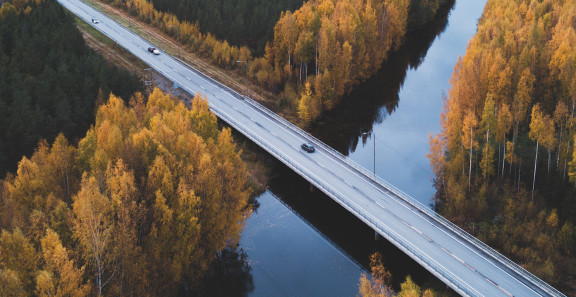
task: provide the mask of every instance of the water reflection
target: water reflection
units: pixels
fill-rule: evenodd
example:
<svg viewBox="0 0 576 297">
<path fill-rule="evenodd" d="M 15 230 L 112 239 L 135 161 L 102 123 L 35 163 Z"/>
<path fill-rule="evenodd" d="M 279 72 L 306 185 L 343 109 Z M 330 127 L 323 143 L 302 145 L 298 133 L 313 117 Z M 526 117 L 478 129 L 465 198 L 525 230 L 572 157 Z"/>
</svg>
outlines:
<svg viewBox="0 0 576 297">
<path fill-rule="evenodd" d="M 326 113 L 312 125 L 311 130 L 312 134 L 329 145 L 346 155 L 351 151 L 355 151 L 360 136 L 363 132 L 372 131 L 374 124 L 381 123 L 386 116 L 393 113 L 399 105 L 399 94 L 409 69 L 417 69 L 424 59 L 431 45 L 438 35 L 445 31 L 448 20 L 448 15 L 454 5 L 454 0 L 449 0 L 446 5 L 441 7 L 436 17 L 431 23 L 412 31 L 408 32 L 405 43 L 399 50 L 390 54 L 387 60 L 383 64 L 380 71 L 365 82 L 357 87 L 334 109 Z"/>
<path fill-rule="evenodd" d="M 206 297 L 241 297 L 248 296 L 254 289 L 253 278 L 251 272 L 252 269 L 247 260 L 247 255 L 242 248 L 226 248 L 220 253 L 211 265 L 200 284 L 200 288 L 191 296 Z"/>
<path fill-rule="evenodd" d="M 309 183 L 270 156 L 273 175 L 268 191 L 257 199 L 261 204 L 257 214 L 252 215 L 242 235 L 240 246 L 246 251 L 255 288 L 248 296 L 356 296 L 360 273 L 367 268 L 370 254 L 379 250 L 384 256 L 384 265 L 392 272 L 394 289 L 399 290 L 399 285 L 409 273 L 419 285 L 435 288 L 436 292 L 446 293 L 447 287 L 409 257 L 385 240 L 374 241 L 374 233 L 371 229 L 319 190 L 310 191 Z M 409 33 L 406 43 L 398 52 L 391 54 L 379 73 L 359 87 L 335 109 L 316 122 L 311 133 L 367 168 L 372 169 L 373 153 L 372 138 L 361 138 L 361 132 L 373 131 L 378 134 L 377 143 L 376 173 L 402 188 L 413 190 L 423 185 L 425 194 L 412 196 L 427 199 L 426 192 L 431 190 L 430 175 L 426 160 L 413 161 L 427 151 L 426 134 L 431 122 L 436 129 L 441 105 L 440 92 L 446 89 L 453 66 L 459 54 L 463 53 L 468 39 L 475 31 L 475 18 L 480 16 L 485 1 L 459 1 L 450 18 L 450 27 L 429 50 L 431 43 L 445 30 L 449 13 L 454 4 L 452 0 L 432 25 Z M 399 177 L 395 180 L 386 176 L 390 172 Z M 397 141 L 394 146 L 386 141 Z"/>
<path fill-rule="evenodd" d="M 309 183 L 284 165 L 278 164 L 274 171 L 276 175 L 272 178 L 269 188 L 291 212 L 299 217 L 299 221 L 306 223 L 310 228 L 297 236 L 295 240 L 306 242 L 308 248 L 289 252 L 298 262 L 293 266 L 300 265 L 304 269 L 312 265 L 319 266 L 316 257 L 321 258 L 320 263 L 338 263 L 346 258 L 350 262 L 343 265 L 330 265 L 329 269 L 325 269 L 311 279 L 304 280 L 302 284 L 298 284 L 298 292 L 295 296 L 355 296 L 358 292 L 357 286 L 362 270 L 369 270 L 369 255 L 376 251 L 382 252 L 384 265 L 393 273 L 392 285 L 395 290 L 400 290 L 400 284 L 407 275 L 411 275 L 416 282 L 430 288 L 434 288 L 438 292 L 447 292 L 446 286 L 425 269 L 396 247 L 384 239 L 374 240 L 374 231 L 364 223 L 319 190 L 315 189 L 311 191 Z M 330 282 L 331 286 L 320 286 L 324 292 L 319 295 L 312 294 L 305 289 L 312 284 L 318 285 Z M 278 246 L 293 245 L 282 238 L 274 238 L 273 247 Z M 319 245 L 308 239 L 320 235 L 326 243 Z M 275 214 L 264 209 L 259 215 L 268 217 Z M 275 226 L 284 230 L 296 228 L 292 225 Z M 254 235 L 250 231 L 242 235 L 250 237 Z M 288 209 L 282 205 L 278 205 L 278 209 Z M 333 256 L 335 250 L 339 251 L 340 255 Z M 253 258 L 251 253 L 247 247 L 249 258 Z M 251 296 L 266 296 L 255 294 Z M 255 228 L 250 225 L 246 228 Z M 277 224 L 283 224 L 282 220 Z M 279 254 L 285 255 L 285 251 Z M 270 243 L 265 243 L 270 247 Z"/>
<path fill-rule="evenodd" d="M 347 256 L 319 230 L 305 220 L 298 211 L 294 211 L 281 202 L 272 192 L 267 191 L 257 198 L 260 204 L 258 212 L 249 218 L 241 239 L 240 244 L 247 254 L 255 287 L 249 296 L 355 296 L 357 292 L 357 282 L 363 269 Z M 298 181 L 299 177 L 289 173 L 296 179 L 284 180 L 296 188 L 300 188 L 300 194 L 305 193 L 306 184 L 302 189 L 302 180 Z"/>
</svg>

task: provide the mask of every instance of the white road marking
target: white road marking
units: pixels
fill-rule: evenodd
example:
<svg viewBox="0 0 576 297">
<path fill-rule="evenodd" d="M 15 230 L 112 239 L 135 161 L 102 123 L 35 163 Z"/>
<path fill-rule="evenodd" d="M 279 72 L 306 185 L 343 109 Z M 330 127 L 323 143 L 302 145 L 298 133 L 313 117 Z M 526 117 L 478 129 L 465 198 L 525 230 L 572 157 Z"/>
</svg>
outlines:
<svg viewBox="0 0 576 297">
<path fill-rule="evenodd" d="M 421 217 L 422 217 L 420 214 L 413 210 L 412 206 L 409 207 L 403 203 L 400 202 L 395 199 L 392 199 L 396 202 L 400 205 L 401 205 L 407 208 L 413 212 L 417 215 Z M 291 136 L 294 137 L 299 138 L 302 136 L 299 134 L 294 134 L 290 133 Z M 350 166 L 348 164 L 344 165 L 344 166 L 340 164 L 340 165 L 350 171 L 352 171 L 346 166 Z M 448 235 L 457 241 L 460 241 L 449 234 Z M 437 228 L 445 233 L 447 232 L 441 229 L 436 226 L 435 226 Z M 359 177 L 363 179 L 364 177 L 362 176 L 364 175 L 360 176 Z M 381 191 L 383 191 L 378 187 L 376 188 Z M 198 76 L 198 75 L 194 73 L 194 75 Z M 271 120 L 275 122 L 277 121 L 275 120 Z M 164 64 L 167 64 L 163 62 L 161 62 Z M 268 117 L 265 118 L 268 120 Z M 387 196 L 389 195 L 385 193 Z M 376 203 L 377 203 L 380 205 L 377 201 Z M 356 173 L 353 174 L 355 174 L 358 176 Z M 476 251 L 471 250 L 474 252 Z"/>
<path fill-rule="evenodd" d="M 449 233 L 435 224 L 430 224 L 434 227 L 457 242 L 476 255 L 490 263 L 497 269 L 510 276 L 510 274 L 495 264 L 479 253 L 463 242 L 458 238 Z M 386 192 L 380 188 L 380 186 L 387 190 L 387 188 L 381 185 L 376 181 L 379 186 L 372 186 L 377 190 L 389 197 L 398 205 L 407 209 L 412 213 L 426 221 L 429 220 L 425 218 L 408 202 L 404 203 L 399 201 L 392 197 Z M 336 162 L 336 164 L 361 179 L 366 179 L 364 178 L 373 179 L 369 176 L 362 174 L 360 176 L 360 172 L 353 171 L 351 168 L 355 168 L 354 167 L 344 162 Z M 530 286 L 524 286 L 531 291 L 537 293 Z M 401 200 L 405 200 L 404 198 L 392 193 Z M 326 154 L 323 154 L 328 158 L 332 159 L 332 157 Z M 476 244 L 472 246 L 476 248 Z M 494 261 L 499 262 L 499 259 Z M 455 231 L 454 234 L 458 234 Z M 482 250 L 481 248 L 478 249 Z"/>
</svg>

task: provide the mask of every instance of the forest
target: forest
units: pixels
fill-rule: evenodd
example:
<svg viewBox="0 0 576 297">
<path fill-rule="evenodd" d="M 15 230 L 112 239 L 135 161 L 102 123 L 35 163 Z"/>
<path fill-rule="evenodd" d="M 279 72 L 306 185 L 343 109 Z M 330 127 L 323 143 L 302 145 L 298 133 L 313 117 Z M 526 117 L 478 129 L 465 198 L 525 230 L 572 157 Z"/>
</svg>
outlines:
<svg viewBox="0 0 576 297">
<path fill-rule="evenodd" d="M 325 110 L 329 110 L 338 104 L 344 95 L 349 93 L 351 89 L 377 72 L 390 52 L 398 49 L 403 42 L 406 33 L 410 26 L 419 26 L 432 20 L 440 6 L 448 3 L 448 1 L 412 1 L 408 0 L 374 1 L 353 0 L 337 1 L 309 1 L 294 13 L 288 12 L 283 13 L 275 27 L 274 39 L 267 47 L 265 57 L 267 61 L 255 60 L 256 66 L 270 64 L 273 70 L 268 77 L 262 71 L 255 74 L 260 83 L 266 81 L 271 89 L 279 87 L 274 85 L 283 82 L 284 104 L 294 107 L 301 122 L 305 126 L 320 116 Z"/>
<path fill-rule="evenodd" d="M 430 139 L 431 150 L 429 156 L 435 175 L 437 209 L 445 216 L 541 278 L 570 295 L 576 294 L 576 230 L 574 226 L 576 215 L 576 121 L 574 113 L 576 104 L 576 0 L 534 1 L 523 0 L 499 1 L 489 0 L 478 25 L 477 34 L 470 40 L 465 56 L 460 59 L 455 67 L 441 120 L 442 132 Z"/>
<path fill-rule="evenodd" d="M 273 29 L 273 38 L 265 43 L 264 56 L 254 55 L 246 42 L 251 39 L 251 33 L 246 31 L 251 25 L 246 25 L 247 19 L 232 20 L 230 16 L 205 14 L 198 18 L 210 18 L 211 25 L 218 26 L 220 18 L 232 23 L 238 22 L 242 25 L 236 33 L 250 34 L 245 36 L 238 35 L 231 38 L 243 40 L 243 44 L 231 45 L 228 40 L 218 39 L 214 33 L 200 28 L 200 21 L 192 16 L 198 15 L 205 4 L 198 7 L 190 6 L 191 1 L 180 2 L 176 12 L 168 10 L 174 8 L 161 1 L 157 4 L 168 9 L 161 12 L 154 3 L 147 0 L 105 0 L 125 10 L 130 14 L 179 40 L 187 49 L 223 68 L 244 73 L 245 68 L 252 83 L 265 90 L 272 91 L 274 104 L 273 108 L 292 118 L 302 126 L 306 126 L 321 115 L 323 111 L 333 108 L 352 88 L 372 75 L 378 70 L 390 51 L 397 49 L 403 41 L 407 30 L 424 25 L 433 19 L 441 5 L 449 5 L 451 0 L 329 0 L 307 1 L 296 11 L 282 11 Z M 214 7 L 218 6 L 219 1 L 214 1 Z M 236 61 L 247 61 L 247 65 Z M 177 16 L 186 14 L 183 19 Z M 241 7 L 239 13 L 246 9 Z"/>
<path fill-rule="evenodd" d="M 74 19 L 55 0 L 32 1 L 16 0 L 9 2 L 4 2 L 0 8 L 0 179 L 9 171 L 13 172 L 22 155 L 30 156 L 40 139 L 54 140 L 58 133 L 62 133 L 69 139 L 80 138 L 94 121 L 95 107 L 98 95 L 113 92 L 126 99 L 134 92 L 141 89 L 141 84 L 136 76 L 107 63 L 102 57 L 86 46 L 83 37 L 75 25 Z"/>
<path fill-rule="evenodd" d="M 246 167 L 234 142 L 229 128 L 219 130 L 216 118 L 209 110 L 206 98 L 196 94 L 190 109 L 180 102 L 156 89 L 147 99 L 140 93 L 134 93 L 127 106 L 124 101 L 113 95 L 97 111 L 95 123 L 77 145 L 73 145 L 60 133 L 52 143 L 42 140 L 30 158 L 22 157 L 16 174 L 9 174 L 0 184 L 0 296 L 160 296 L 190 295 L 197 289 L 204 274 L 216 257 L 230 257 L 222 254 L 227 246 L 235 246 L 247 211 L 247 202 L 251 191 L 246 185 Z"/>
<path fill-rule="evenodd" d="M 203 34 L 211 33 L 218 39 L 225 40 L 235 46 L 247 46 L 253 54 L 259 56 L 263 55 L 266 43 L 273 38 L 273 29 L 282 11 L 293 11 L 302 6 L 304 0 L 284 0 L 280 1 L 258 0 L 227 1 L 221 0 L 206 1 L 194 0 L 184 0 L 180 1 L 170 0 L 153 0 L 152 4 L 160 11 L 173 13 L 181 20 L 196 23 Z"/>
</svg>

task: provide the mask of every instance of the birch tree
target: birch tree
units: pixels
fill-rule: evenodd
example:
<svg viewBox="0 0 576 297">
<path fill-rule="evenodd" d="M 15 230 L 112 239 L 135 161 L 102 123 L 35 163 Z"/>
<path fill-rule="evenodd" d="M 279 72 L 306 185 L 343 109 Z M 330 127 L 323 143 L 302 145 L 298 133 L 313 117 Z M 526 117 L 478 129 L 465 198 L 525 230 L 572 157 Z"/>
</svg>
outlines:
<svg viewBox="0 0 576 297">
<path fill-rule="evenodd" d="M 530 127 L 530 131 L 529 135 L 530 139 L 536 142 L 536 148 L 534 165 L 534 169 L 532 191 L 532 200 L 533 196 L 536 176 L 537 168 L 538 153 L 540 141 L 541 143 L 542 141 L 547 148 L 553 146 L 554 144 L 553 136 L 554 132 L 554 127 L 553 122 L 549 115 L 544 114 L 541 110 L 539 103 L 532 108 Z"/>
<path fill-rule="evenodd" d="M 462 128 L 462 144 L 465 149 L 469 150 L 469 163 L 468 186 L 470 189 L 471 183 L 472 162 L 473 150 L 478 146 L 478 142 L 475 139 L 475 130 L 478 126 L 478 122 L 476 116 L 473 111 L 469 111 L 465 116 Z"/>
<path fill-rule="evenodd" d="M 111 204 L 109 199 L 104 195 L 100 191 L 98 182 L 95 177 L 89 176 L 85 174 L 82 179 L 81 191 L 74 197 L 73 208 L 73 212 L 75 216 L 74 227 L 74 235 L 78 240 L 83 251 L 85 259 L 93 269 L 96 287 L 98 296 L 102 296 L 104 288 L 108 282 L 112 273 L 108 271 L 109 265 L 110 250 L 113 228 L 111 214 Z"/>
</svg>

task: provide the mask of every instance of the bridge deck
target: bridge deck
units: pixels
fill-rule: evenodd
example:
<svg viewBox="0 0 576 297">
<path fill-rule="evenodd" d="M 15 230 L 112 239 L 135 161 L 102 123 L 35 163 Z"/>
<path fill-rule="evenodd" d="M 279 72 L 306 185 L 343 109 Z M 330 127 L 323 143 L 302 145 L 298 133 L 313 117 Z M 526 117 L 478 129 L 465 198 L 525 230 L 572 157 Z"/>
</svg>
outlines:
<svg viewBox="0 0 576 297">
<path fill-rule="evenodd" d="M 147 52 L 150 43 L 124 28 L 98 11 L 78 0 L 58 0 L 62 5 L 82 19 L 86 21 L 191 94 L 199 92 L 207 96 L 212 112 L 305 178 L 402 250 L 459 293 L 468 296 L 563 296 L 558 291 L 468 234 L 386 182 L 376 177 L 347 158 L 300 129 L 250 99 L 243 100 L 240 95 L 185 65 L 163 52 L 156 56 Z M 307 153 L 300 149 L 302 142 L 313 142 L 317 148 L 316 153 Z M 100 20 L 100 24 L 91 24 L 92 17 Z"/>
</svg>

